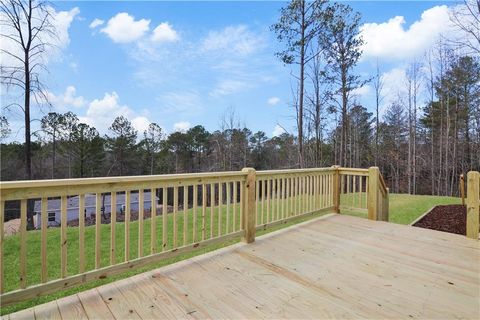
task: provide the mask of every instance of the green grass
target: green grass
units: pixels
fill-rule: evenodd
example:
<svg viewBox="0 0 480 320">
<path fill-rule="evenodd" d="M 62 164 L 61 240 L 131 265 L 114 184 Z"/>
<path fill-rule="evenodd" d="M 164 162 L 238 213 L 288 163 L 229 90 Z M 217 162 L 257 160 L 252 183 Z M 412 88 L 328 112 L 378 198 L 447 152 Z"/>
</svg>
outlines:
<svg viewBox="0 0 480 320">
<path fill-rule="evenodd" d="M 240 239 L 235 239 L 202 248 L 151 264 L 145 267 L 71 288 L 41 297 L 32 299 L 10 306 L 1 308 L 0 313 L 2 315 L 17 311 L 69 295 L 107 283 L 160 267 L 236 243 Z M 11 291 L 19 288 L 19 262 L 20 240 L 19 234 L 5 237 L 4 249 L 5 291 Z M 27 286 L 40 283 L 41 271 L 41 231 L 28 231 L 27 236 Z M 47 255 L 48 279 L 52 280 L 60 278 L 60 241 L 60 228 L 48 228 L 47 233 Z M 67 275 L 77 274 L 79 270 L 79 227 L 67 227 Z M 85 230 L 85 246 L 86 270 L 93 270 L 95 265 L 95 226 L 87 226 Z M 108 266 L 110 257 L 110 224 L 101 224 L 101 267 Z M 116 222 L 116 262 L 124 261 L 125 245 L 124 241 L 125 231 L 125 223 Z M 219 222 L 218 206 L 214 208 L 214 217 L 211 221 L 211 210 L 209 206 L 206 210 L 205 223 L 205 239 L 210 238 L 210 226 L 213 221 L 213 233 L 214 237 L 218 236 Z M 131 259 L 138 257 L 138 221 L 130 221 L 130 243 L 129 247 Z M 150 254 L 151 219 L 144 219 L 143 247 L 144 255 Z M 162 251 L 162 238 L 163 220 L 161 215 L 156 217 L 156 235 L 157 252 Z M 167 214 L 167 249 L 173 249 L 173 214 Z M 177 214 L 177 247 L 183 246 L 183 210 Z M 285 224 L 257 232 L 260 235 L 290 226 L 296 223 L 310 219 L 316 216 L 311 216 L 296 219 Z M 193 243 L 193 209 L 187 210 L 188 222 L 187 244 Z M 197 241 L 202 240 L 202 209 L 200 206 L 197 210 Z M 226 233 L 227 221 L 227 207 L 222 205 L 221 224 L 222 235 Z M 229 214 L 229 232 L 233 231 L 233 207 L 231 204 Z M 240 229 L 240 207 L 236 205 L 236 230 Z M 270 210 L 275 213 L 277 202 L 272 201 Z M 259 203 L 259 214 L 261 211 L 261 204 Z"/>
<path fill-rule="evenodd" d="M 393 194 L 390 194 L 389 201 L 390 208 L 389 209 L 389 221 L 394 223 L 403 224 L 409 224 L 411 223 L 420 216 L 434 206 L 438 205 L 461 204 L 461 199 L 454 197 L 433 196 L 423 195 Z M 350 210 L 344 209 L 342 213 L 361 217 L 365 217 L 367 216 L 365 212 L 361 212 L 354 210 Z M 349 201 L 350 199 L 345 198 L 345 201 Z"/>
</svg>

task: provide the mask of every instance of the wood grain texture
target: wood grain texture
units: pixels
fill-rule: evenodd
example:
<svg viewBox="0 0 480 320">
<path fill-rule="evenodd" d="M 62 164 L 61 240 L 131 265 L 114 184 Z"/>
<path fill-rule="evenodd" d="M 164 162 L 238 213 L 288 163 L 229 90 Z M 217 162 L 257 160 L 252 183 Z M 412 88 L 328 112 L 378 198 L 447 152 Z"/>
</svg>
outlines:
<svg viewBox="0 0 480 320">
<path fill-rule="evenodd" d="M 12 320 L 20 316 L 41 319 L 46 315 L 54 316 L 60 313 L 63 318 L 116 319 L 189 318 L 261 318 L 276 319 L 321 318 L 348 318 L 405 319 L 414 318 L 471 319 L 478 318 L 480 295 L 479 258 L 480 242 L 462 236 L 435 231 L 335 214 L 331 214 L 258 237 L 254 243 L 248 244 L 241 243 L 115 282 L 46 304 L 9 315 Z"/>
</svg>

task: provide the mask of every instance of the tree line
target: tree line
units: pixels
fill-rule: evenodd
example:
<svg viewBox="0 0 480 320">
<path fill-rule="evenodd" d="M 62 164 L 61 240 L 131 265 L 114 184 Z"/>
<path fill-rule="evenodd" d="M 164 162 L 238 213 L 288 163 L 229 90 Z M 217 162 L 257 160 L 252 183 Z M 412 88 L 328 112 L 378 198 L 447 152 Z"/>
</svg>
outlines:
<svg viewBox="0 0 480 320">
<path fill-rule="evenodd" d="M 25 143 L 11 142 L 1 144 L 1 180 L 88 177 L 235 170 L 250 166 L 259 170 L 331 166 L 335 164 L 351 167 L 379 166 L 393 192 L 447 195 L 457 194 L 460 173 L 480 169 L 480 41 L 467 35 L 480 33 L 480 10 L 472 0 L 465 1 L 463 10 L 453 11 L 451 21 L 466 38 L 448 39 L 444 37 L 431 49 L 412 61 L 407 68 L 404 82 L 398 86 L 397 98 L 384 104 L 384 79 L 379 61 L 373 76 L 365 78 L 358 73 L 356 67 L 362 55 L 363 40 L 360 33 L 361 15 L 346 4 L 317 0 L 313 1 L 291 0 L 280 12 L 279 21 L 270 27 L 283 48 L 275 55 L 292 70 L 292 106 L 296 121 L 296 132 L 269 137 L 263 131 L 253 132 L 238 121 L 233 113 L 223 119 L 220 129 L 209 132 L 200 124 L 188 130 L 166 134 L 158 124 L 152 122 L 144 132 L 137 132 L 126 117 L 115 118 L 106 135 L 101 135 L 96 129 L 80 121 L 74 113 L 48 113 L 41 120 L 41 131 L 30 133 L 30 100 L 33 95 L 36 101 L 46 97 L 39 76 L 30 66 L 44 51 L 48 44 L 35 37 L 46 26 L 48 35 L 54 26 L 42 1 L 2 1 L 1 11 L 9 13 L 14 25 L 12 36 L 17 32 L 18 39 L 32 39 L 30 44 L 18 40 L 24 56 L 19 57 L 22 63 L 11 67 L 2 65 L 2 84 L 24 92 L 25 102 L 20 108 L 25 116 Z M 368 84 L 374 88 L 375 98 L 372 105 L 365 106 L 358 102 L 355 91 Z M 0 132 L 3 142 L 10 133 L 8 118 L 1 116 Z M 35 28 L 34 18 L 43 23 Z"/>
</svg>

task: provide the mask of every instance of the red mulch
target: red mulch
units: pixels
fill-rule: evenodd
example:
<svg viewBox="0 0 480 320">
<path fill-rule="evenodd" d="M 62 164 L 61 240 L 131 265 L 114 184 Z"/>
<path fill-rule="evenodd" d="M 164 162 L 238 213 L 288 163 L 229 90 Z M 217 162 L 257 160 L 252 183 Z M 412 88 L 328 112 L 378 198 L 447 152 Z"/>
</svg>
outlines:
<svg viewBox="0 0 480 320">
<path fill-rule="evenodd" d="M 414 226 L 419 227 L 441 231 L 457 234 L 464 235 L 466 234 L 466 207 L 462 205 L 442 205 L 434 207 L 425 217 L 424 216 L 421 220 L 414 224 Z"/>
</svg>

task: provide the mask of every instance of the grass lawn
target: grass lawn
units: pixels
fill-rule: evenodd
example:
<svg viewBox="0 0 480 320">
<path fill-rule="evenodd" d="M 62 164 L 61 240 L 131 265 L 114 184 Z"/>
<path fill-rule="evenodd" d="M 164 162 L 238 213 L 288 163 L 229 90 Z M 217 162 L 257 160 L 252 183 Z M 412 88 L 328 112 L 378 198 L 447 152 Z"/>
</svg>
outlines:
<svg viewBox="0 0 480 320">
<path fill-rule="evenodd" d="M 461 199 L 454 197 L 433 196 L 425 195 L 392 194 L 390 194 L 389 201 L 390 210 L 389 211 L 389 221 L 394 223 L 405 224 L 410 224 L 417 218 L 434 206 L 438 205 L 461 204 Z M 352 215 L 363 217 L 367 217 L 366 213 L 353 210 L 342 210 L 342 213 Z"/>
</svg>

